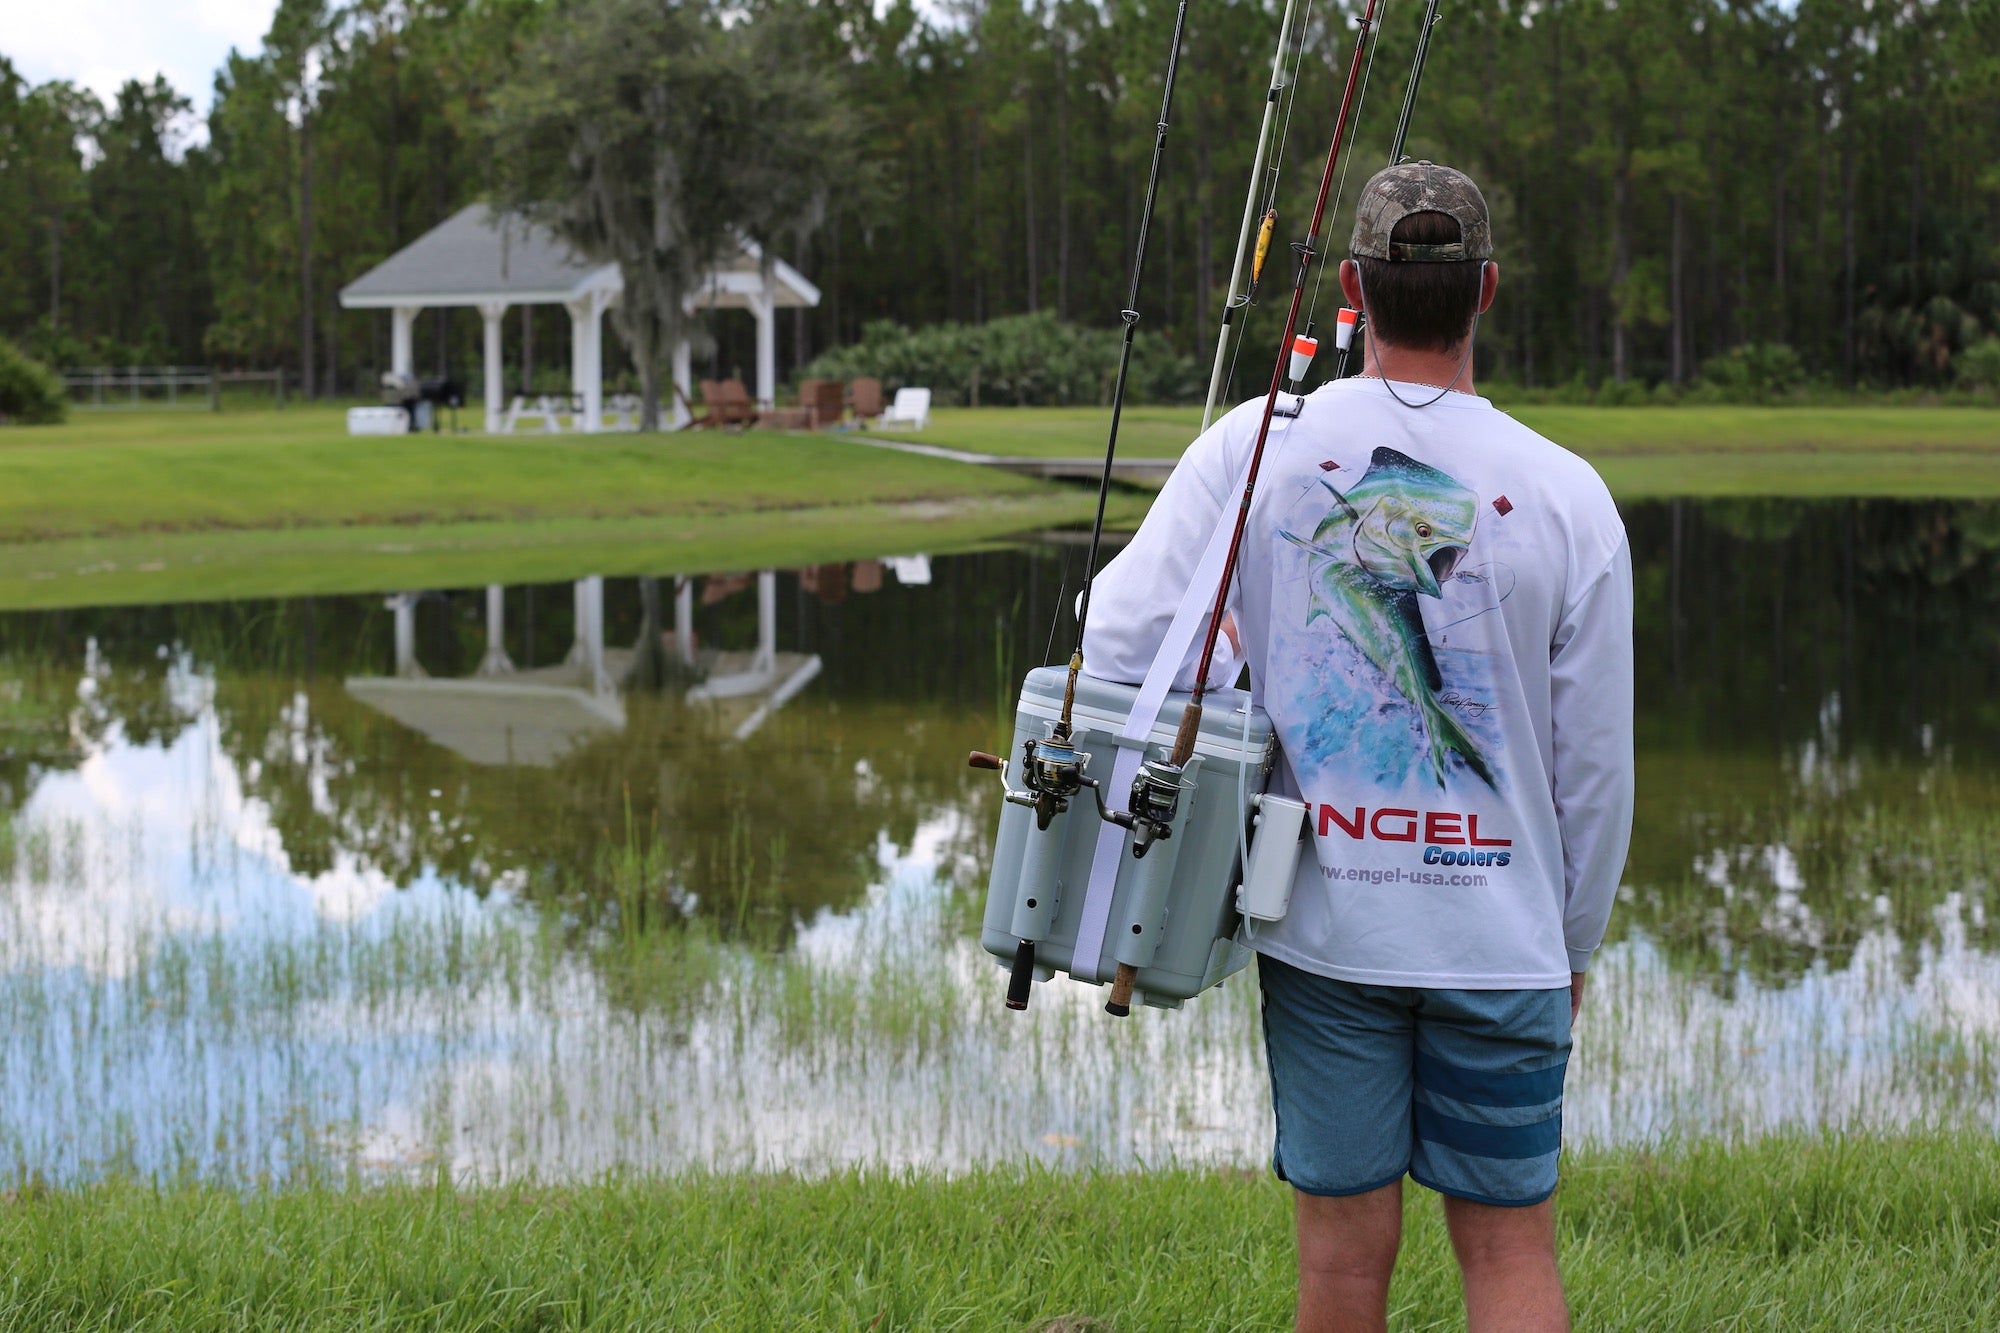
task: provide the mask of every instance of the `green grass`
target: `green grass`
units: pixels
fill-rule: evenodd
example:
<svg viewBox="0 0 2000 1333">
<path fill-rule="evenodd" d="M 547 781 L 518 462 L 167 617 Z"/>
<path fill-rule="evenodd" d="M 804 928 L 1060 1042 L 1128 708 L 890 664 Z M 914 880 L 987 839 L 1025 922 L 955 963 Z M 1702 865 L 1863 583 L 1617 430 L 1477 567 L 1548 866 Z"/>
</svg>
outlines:
<svg viewBox="0 0 2000 1333">
<path fill-rule="evenodd" d="M 819 436 L 766 434 L 346 437 L 339 409 L 295 407 L 286 411 L 81 413 L 65 426 L 0 430 L 0 609 L 382 590 L 402 587 L 803 563 L 913 550 L 960 551 L 1039 527 L 1087 522 L 1092 504 L 1083 489 Z M 2000 497 L 2000 412 L 1981 409 L 1687 407 L 1654 409 L 1520 408 L 1521 419 L 1591 458 L 1620 498 L 1735 495 Z M 1101 456 L 1108 415 L 1102 408 L 942 409 L 915 439 L 967 450 L 1028 456 Z M 1119 445 L 1128 456 L 1175 457 L 1198 425 L 1199 409 L 1142 407 L 1127 411 Z M 1116 525 L 1137 522 L 1146 500 L 1121 491 L 1110 515 Z"/>
<path fill-rule="evenodd" d="M 2000 411 L 1985 409 L 1890 407 L 1711 407 L 1613 408 L 1526 406 L 1512 410 L 1521 421 L 1592 460 L 1616 495 L 1630 499 L 1676 496 L 2000 496 Z M 1101 457 L 1109 415 L 1103 408 L 940 409 L 918 440 L 970 451 L 1040 457 Z M 1128 409 L 1121 427 L 1119 452 L 1146 458 L 1179 455 L 1199 426 L 1199 408 Z"/>
<path fill-rule="evenodd" d="M 1042 488 L 1024 479 L 807 435 L 693 433 L 680 435 L 347 437 L 338 410 L 298 409 L 244 414 L 80 414 L 67 426 L 0 432 L 0 543 L 141 533 L 520 520 L 695 516 L 862 503 L 883 504 L 1037 494 Z"/>
<path fill-rule="evenodd" d="M 0 1213 L 1 1327 L 28 1329 L 976 1329 L 1276 1329 L 1288 1326 L 1293 1280 L 1288 1191 L 1260 1172 L 1063 1175 L 1004 1169 L 954 1178 L 849 1173 L 818 1180 L 752 1175 L 465 1191 L 444 1185 L 254 1192 L 113 1182 L 76 1192 L 19 1191 Z M 1580 1329 L 1992 1328 L 2000 1318 L 2000 1147 L 1986 1135 L 1908 1139 L 1790 1140 L 1569 1159 L 1559 1203 L 1563 1267 Z M 1454 1269 L 1434 1198 L 1409 1190 L 1405 1250 L 1391 1299 L 1394 1328 L 1462 1328 Z"/>
<path fill-rule="evenodd" d="M 770 434 L 347 437 L 337 409 L 298 409 L 239 413 L 78 413 L 64 426 L 0 431 L 0 608 L 385 590 L 401 587 L 795 564 L 906 551 L 965 549 L 1038 527 L 1088 522 L 1092 500 L 1082 489 L 819 437 Z M 1121 497 L 1121 517 L 1136 522 L 1140 502 Z"/>
</svg>

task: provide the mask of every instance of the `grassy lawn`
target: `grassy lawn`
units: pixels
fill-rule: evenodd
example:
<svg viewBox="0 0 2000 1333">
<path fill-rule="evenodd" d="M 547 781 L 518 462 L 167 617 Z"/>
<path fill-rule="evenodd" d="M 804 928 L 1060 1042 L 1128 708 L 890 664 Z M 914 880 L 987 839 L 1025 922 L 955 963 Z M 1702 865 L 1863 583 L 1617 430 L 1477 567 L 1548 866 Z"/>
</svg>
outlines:
<svg viewBox="0 0 2000 1333">
<path fill-rule="evenodd" d="M 1522 422 L 1591 459 L 1620 498 L 1723 495 L 2000 497 L 2000 410 L 1947 408 L 1777 408 L 1735 407 L 1612 408 L 1540 406 L 1513 409 Z M 1101 457 L 1109 415 L 1105 408 L 939 409 L 928 428 L 913 438 L 970 451 L 1045 457 Z M 1120 432 L 1120 453 L 1152 457 L 1178 456 L 1199 425 L 1199 408 L 1129 408 Z"/>
<path fill-rule="evenodd" d="M 954 551 L 1041 526 L 1088 522 L 1092 498 L 1080 489 L 818 437 L 786 435 L 347 437 L 339 410 L 295 408 L 283 412 L 78 414 L 61 427 L 0 431 L 0 608 L 371 590 L 640 572 L 659 573 L 819 561 L 915 550 Z M 1121 496 L 1118 514 L 1135 522 L 1140 502 Z"/>
<path fill-rule="evenodd" d="M 459 1192 L 446 1187 L 258 1192 L 110 1184 L 75 1192 L 20 1191 L 0 1213 L 6 1285 L 0 1329 L 556 1329 L 561 1328 L 1175 1330 L 1288 1328 L 1293 1280 L 1289 1193 L 1261 1172 L 1167 1171 L 1090 1176 L 995 1170 L 958 1177 L 843 1175 L 816 1181 L 756 1176 Z M 2000 1326 L 2000 1148 L 1989 1135 L 1911 1139 L 1794 1140 L 1571 1158 L 1559 1202 L 1563 1265 L 1579 1329 L 1956 1329 Z M 1409 1189 L 1405 1243 L 1392 1297 L 1394 1328 L 1462 1328 L 1455 1272 L 1434 1197 Z"/>
<path fill-rule="evenodd" d="M 287 411 L 79 413 L 66 426 L 0 430 L 0 608 L 383 590 L 468 583 L 793 564 L 915 550 L 956 551 L 1041 527 L 1088 522 L 1088 490 L 807 434 L 347 437 L 339 409 L 295 407 Z M 1521 408 L 1521 419 L 1591 457 L 1620 497 L 1740 495 L 2000 496 L 2000 412 L 1968 409 L 1546 408 Z M 940 410 L 919 440 L 972 451 L 1046 457 L 1101 455 L 1108 416 L 1102 408 Z M 1139 407 L 1127 412 L 1120 448 L 1132 456 L 1174 457 L 1195 429 L 1199 409 Z M 1130 526 L 1144 512 L 1144 496 L 1120 490 L 1110 509 L 1113 523 Z"/>
<path fill-rule="evenodd" d="M 348 437 L 337 409 L 295 409 L 242 414 L 76 414 L 68 425 L 0 432 L 0 543 L 128 533 L 485 521 L 703 515 L 822 506 L 1031 495 L 1043 489 L 1030 481 L 887 451 L 860 450 L 836 439 L 763 433 L 662 435 Z"/>
</svg>

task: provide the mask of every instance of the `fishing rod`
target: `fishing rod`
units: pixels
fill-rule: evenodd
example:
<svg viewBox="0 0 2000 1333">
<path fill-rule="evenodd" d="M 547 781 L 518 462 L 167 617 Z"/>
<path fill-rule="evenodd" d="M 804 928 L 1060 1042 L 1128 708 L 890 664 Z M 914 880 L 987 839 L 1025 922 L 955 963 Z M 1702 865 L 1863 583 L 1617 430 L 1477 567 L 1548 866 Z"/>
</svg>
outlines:
<svg viewBox="0 0 2000 1333">
<path fill-rule="evenodd" d="M 1419 34 L 1410 76 L 1394 131 L 1387 165 L 1394 166 L 1401 162 L 1418 90 L 1426 64 L 1427 54 L 1433 29 L 1439 21 L 1439 0 L 1428 0 Z M 1366 330 L 1366 312 L 1355 312 L 1353 320 L 1342 320 L 1335 362 L 1330 378 L 1336 380 L 1346 377 L 1355 335 Z"/>
<path fill-rule="evenodd" d="M 1379 0 L 1366 0 L 1326 161 L 1305 240 L 1294 247 L 1299 257 L 1293 292 L 1271 382 L 1267 394 L 1239 508 L 1207 628 L 1190 701 L 1185 707 L 1165 769 L 1178 773 L 1192 757 L 1201 725 L 1202 707 L 1222 619 L 1279 393 L 1289 376 L 1295 333 L 1340 157 L 1346 143 Z M 1119 962 L 1106 1011 L 1118 1016 L 1127 1013 L 1136 983 L 1136 966 Z"/>
<path fill-rule="evenodd" d="M 1275 204 L 1265 209 L 1259 222 L 1259 205 L 1267 195 L 1264 179 L 1272 132 L 1283 93 L 1296 86 L 1296 73 L 1289 82 L 1285 77 L 1284 61 L 1288 49 L 1296 0 L 1286 0 L 1273 57 L 1272 71 L 1229 283 L 1200 430 L 1207 431 L 1224 387 L 1232 329 L 1237 312 L 1251 304 L 1264 266 L 1276 220 Z M 1240 291 L 1247 250 L 1250 254 L 1250 276 L 1248 285 Z M 1282 161 L 1273 164 L 1270 194 L 1274 194 L 1277 175 L 1282 168 Z M 1249 251 L 1254 228 L 1256 242 L 1254 251 Z"/>
<path fill-rule="evenodd" d="M 1008 801 L 1033 807 L 1038 830 L 1046 834 L 1051 823 L 1086 786 L 1096 790 L 1098 783 L 1084 775 L 1088 756 L 1075 740 L 1073 718 L 1077 683 L 1083 667 L 1083 648 L 1136 330 L 1140 317 L 1138 302 L 1177 79 L 1189 0 L 1178 1 L 1147 185 L 1136 238 L 1127 302 L 1120 312 L 1123 334 L 1111 405 L 1110 424 L 1080 594 L 1076 643 L 1070 658 L 1061 709 L 1046 738 L 1025 742 L 1022 771 L 1025 791 L 1007 791 Z M 1014 957 L 1007 996 L 1008 1008 L 1025 1009 L 1036 968 L 1034 939 L 1021 938 Z M 975 751 L 970 757 L 971 766 L 1006 772 L 1002 758 Z"/>
</svg>

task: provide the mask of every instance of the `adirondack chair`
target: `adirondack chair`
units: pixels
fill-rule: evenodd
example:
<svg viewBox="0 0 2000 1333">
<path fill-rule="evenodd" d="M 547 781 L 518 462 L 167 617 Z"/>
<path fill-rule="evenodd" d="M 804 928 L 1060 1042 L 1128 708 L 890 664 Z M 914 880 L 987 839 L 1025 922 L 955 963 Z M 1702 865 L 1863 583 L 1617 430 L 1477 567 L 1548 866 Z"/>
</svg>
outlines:
<svg viewBox="0 0 2000 1333">
<path fill-rule="evenodd" d="M 755 406 L 742 382 L 733 378 L 724 381 L 704 380 L 700 381 L 700 390 L 707 413 L 706 424 L 714 426 L 746 426 L 755 424 L 758 416 Z"/>
<path fill-rule="evenodd" d="M 843 389 L 840 381 L 828 379 L 810 379 L 801 382 L 799 398 L 800 405 L 809 411 L 811 427 L 817 429 L 837 424 L 844 416 Z"/>
<path fill-rule="evenodd" d="M 880 417 L 884 408 L 881 380 L 870 377 L 857 377 L 850 384 L 850 404 L 853 415 L 858 422 L 868 422 Z"/>
<path fill-rule="evenodd" d="M 928 421 L 932 392 L 929 388 L 904 387 L 898 390 L 890 407 L 880 415 L 877 426 L 916 429 L 923 429 Z"/>
</svg>

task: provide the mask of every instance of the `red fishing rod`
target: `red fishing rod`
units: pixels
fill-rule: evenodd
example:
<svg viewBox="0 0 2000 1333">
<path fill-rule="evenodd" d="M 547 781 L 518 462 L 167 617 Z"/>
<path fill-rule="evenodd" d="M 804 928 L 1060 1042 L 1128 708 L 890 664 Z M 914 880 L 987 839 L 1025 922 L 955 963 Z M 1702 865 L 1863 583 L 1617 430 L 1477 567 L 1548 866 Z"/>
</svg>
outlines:
<svg viewBox="0 0 2000 1333">
<path fill-rule="evenodd" d="M 1316 258 L 1318 238 L 1346 142 L 1379 0 L 1367 0 L 1358 30 L 1333 135 L 1305 241 L 1295 247 L 1299 255 L 1295 285 L 1235 524 L 1205 637 L 1192 697 L 1184 711 L 1168 763 L 1178 769 L 1192 757 L 1200 726 L 1205 689 L 1234 572 L 1278 398 L 1286 379 L 1309 273 Z M 1107 1010 L 1115 1014 L 1127 1013 L 1138 969 L 1123 962 L 1118 965 Z"/>
</svg>

